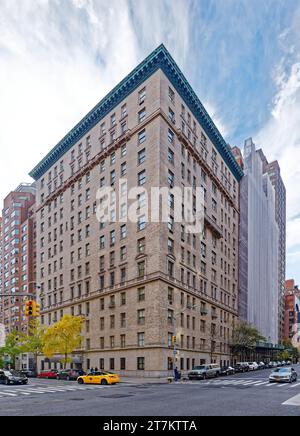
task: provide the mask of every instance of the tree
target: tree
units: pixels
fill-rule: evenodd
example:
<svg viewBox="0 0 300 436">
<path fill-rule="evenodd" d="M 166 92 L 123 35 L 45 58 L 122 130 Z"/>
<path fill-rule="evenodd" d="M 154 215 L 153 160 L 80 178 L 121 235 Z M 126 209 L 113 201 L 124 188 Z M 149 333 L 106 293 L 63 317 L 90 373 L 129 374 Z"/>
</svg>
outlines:
<svg viewBox="0 0 300 436">
<path fill-rule="evenodd" d="M 37 365 L 38 355 L 42 354 L 44 346 L 45 340 L 45 335 L 46 331 L 45 327 L 41 326 L 39 319 L 32 319 L 29 323 L 28 330 L 28 334 L 23 334 L 21 337 L 21 347 L 22 353 L 32 353 L 34 356 L 34 362 L 35 368 L 34 366 L 35 373 L 37 370 Z"/>
<path fill-rule="evenodd" d="M 247 360 L 247 356 L 250 352 L 255 350 L 258 342 L 262 341 L 266 341 L 266 340 L 255 327 L 243 321 L 240 321 L 233 330 L 231 348 L 233 356 L 240 356 L 244 362 Z"/>
<path fill-rule="evenodd" d="M 76 317 L 69 315 L 65 315 L 60 321 L 53 325 L 49 327 L 45 333 L 44 337 L 44 341 L 43 352 L 46 357 L 51 358 L 55 354 L 59 354 L 63 356 L 61 360 L 65 370 L 67 364 L 70 360 L 68 356 L 75 350 L 81 346 L 82 339 L 81 334 L 83 322 L 83 317 Z"/>
<path fill-rule="evenodd" d="M 18 331 L 14 330 L 6 336 L 5 346 L 0 349 L 0 355 L 4 357 L 4 362 L 6 361 L 5 357 L 9 357 L 10 361 L 10 365 L 12 369 L 15 369 L 16 365 L 16 359 L 21 353 L 22 352 L 20 342 L 20 334 Z"/>
</svg>

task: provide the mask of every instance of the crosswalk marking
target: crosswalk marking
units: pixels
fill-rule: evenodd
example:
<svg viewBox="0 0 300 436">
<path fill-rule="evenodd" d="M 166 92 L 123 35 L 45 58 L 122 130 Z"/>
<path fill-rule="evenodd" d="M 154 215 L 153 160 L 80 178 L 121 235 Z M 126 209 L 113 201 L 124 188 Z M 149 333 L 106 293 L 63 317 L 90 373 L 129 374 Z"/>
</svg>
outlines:
<svg viewBox="0 0 300 436">
<path fill-rule="evenodd" d="M 297 383 L 292 386 L 294 388 L 300 385 L 300 383 Z"/>
<path fill-rule="evenodd" d="M 32 385 L 27 387 L 21 387 L 15 386 L 14 390 L 10 389 L 8 390 L 4 389 L 0 390 L 0 399 L 4 399 L 6 397 L 28 396 L 37 394 L 39 395 L 48 394 L 52 394 L 64 392 L 68 392 L 85 391 L 106 388 L 103 386 L 92 386 L 86 385 L 82 386 L 76 385 L 78 386 L 38 386 Z"/>
</svg>

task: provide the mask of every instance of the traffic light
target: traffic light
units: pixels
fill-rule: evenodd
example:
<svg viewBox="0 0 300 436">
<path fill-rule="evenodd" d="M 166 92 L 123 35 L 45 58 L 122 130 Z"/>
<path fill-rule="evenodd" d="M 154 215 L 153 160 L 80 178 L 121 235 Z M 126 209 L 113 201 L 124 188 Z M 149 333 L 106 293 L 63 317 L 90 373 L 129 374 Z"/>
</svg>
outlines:
<svg viewBox="0 0 300 436">
<path fill-rule="evenodd" d="M 28 300 L 30 301 L 26 301 L 25 306 L 25 315 L 28 317 L 33 316 L 33 311 L 34 305 L 32 300 Z"/>
<path fill-rule="evenodd" d="M 173 335 L 172 338 L 172 345 L 174 346 L 176 343 L 177 339 L 175 335 Z"/>
<path fill-rule="evenodd" d="M 28 317 L 36 317 L 40 316 L 40 306 L 37 302 L 33 300 L 28 300 L 30 301 L 26 301 L 25 306 L 25 315 Z"/>
</svg>

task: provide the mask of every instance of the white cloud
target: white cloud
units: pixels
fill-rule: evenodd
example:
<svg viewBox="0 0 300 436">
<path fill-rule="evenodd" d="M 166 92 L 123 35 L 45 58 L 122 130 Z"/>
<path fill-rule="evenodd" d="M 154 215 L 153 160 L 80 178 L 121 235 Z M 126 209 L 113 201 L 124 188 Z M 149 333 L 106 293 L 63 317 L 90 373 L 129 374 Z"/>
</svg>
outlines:
<svg viewBox="0 0 300 436">
<path fill-rule="evenodd" d="M 0 183 L 0 199 L 4 197 L 22 181 L 29 181 L 28 173 L 71 128 L 114 86 L 121 80 L 152 50 L 164 41 L 180 60 L 184 64 L 188 41 L 188 10 L 183 0 L 177 0 L 171 3 L 167 0 L 153 1 L 154 7 L 149 8 L 149 2 L 142 0 L 134 4 L 134 12 L 130 0 L 46 0 L 1 0 L 0 29 L 0 115 L 1 122 L 0 137 L 1 160 Z M 178 39 L 177 31 L 180 26 L 182 37 Z M 162 20 L 165 15 L 169 20 Z"/>
</svg>

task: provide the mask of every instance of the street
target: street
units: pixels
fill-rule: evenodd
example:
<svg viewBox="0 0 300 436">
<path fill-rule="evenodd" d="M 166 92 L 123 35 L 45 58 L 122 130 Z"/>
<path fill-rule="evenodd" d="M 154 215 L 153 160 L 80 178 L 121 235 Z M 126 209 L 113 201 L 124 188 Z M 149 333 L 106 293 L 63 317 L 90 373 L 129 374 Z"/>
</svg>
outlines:
<svg viewBox="0 0 300 436">
<path fill-rule="evenodd" d="M 8 386 L 0 385 L 0 416 L 129 416 L 253 416 L 300 416 L 300 377 L 295 384 L 269 384 L 268 379 L 271 370 L 263 370 L 216 379 L 201 381 L 188 381 L 175 384 L 167 384 L 164 379 L 159 383 L 147 383 L 147 381 L 133 382 L 128 381 L 116 386 L 98 386 L 88 385 L 80 386 L 75 382 L 30 379 L 28 386 Z M 294 367 L 300 375 L 300 365 Z"/>
</svg>

